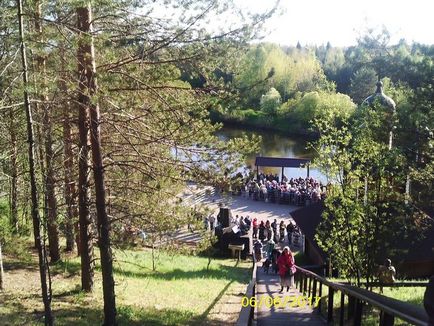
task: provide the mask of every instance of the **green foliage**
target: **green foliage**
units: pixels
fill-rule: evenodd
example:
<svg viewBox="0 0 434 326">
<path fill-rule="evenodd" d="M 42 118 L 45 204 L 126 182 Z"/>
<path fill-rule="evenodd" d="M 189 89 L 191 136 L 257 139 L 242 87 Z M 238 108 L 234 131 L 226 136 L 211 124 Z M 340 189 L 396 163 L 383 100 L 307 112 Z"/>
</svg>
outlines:
<svg viewBox="0 0 434 326">
<path fill-rule="evenodd" d="M 350 93 L 352 97 L 356 103 L 360 104 L 370 95 L 375 92 L 375 85 L 377 81 L 377 75 L 375 70 L 371 68 L 363 67 L 356 71 L 351 79 Z"/>
<path fill-rule="evenodd" d="M 288 106 L 289 114 L 293 114 L 293 119 L 301 126 L 309 126 L 310 130 L 315 130 L 315 129 L 311 122 L 315 120 L 329 121 L 338 124 L 342 121 L 347 119 L 354 113 L 355 105 L 348 96 L 340 93 L 314 92 L 309 92 L 297 101 L 292 101 Z"/>
<path fill-rule="evenodd" d="M 322 222 L 317 231 L 316 239 L 321 247 L 330 254 L 332 264 L 339 269 L 342 276 L 359 282 L 362 277 L 372 280 L 377 265 L 387 257 L 399 262 L 404 257 L 398 239 L 405 239 L 410 242 L 421 240 L 427 218 L 414 206 L 405 203 L 409 199 L 404 192 L 407 175 L 412 165 L 407 156 L 407 149 L 402 137 L 407 122 L 396 120 L 387 108 L 377 104 L 360 107 L 353 116 L 344 116 L 339 124 L 330 119 L 316 119 L 315 124 L 320 131 L 321 137 L 315 146 L 320 155 L 316 162 L 334 183 L 328 193 Z M 408 98 L 412 93 L 407 88 L 399 85 L 395 87 L 386 79 L 388 89 L 398 97 L 399 111 L 405 111 L 412 107 Z M 389 133 L 393 129 L 395 139 L 393 147 L 390 151 L 388 145 Z M 426 147 L 423 154 L 430 154 Z"/>
<path fill-rule="evenodd" d="M 274 88 L 270 88 L 270 90 L 264 95 L 262 95 L 260 103 L 261 110 L 268 115 L 272 116 L 276 114 L 277 110 L 281 104 L 281 97 L 279 92 Z"/>
<path fill-rule="evenodd" d="M 12 232 L 12 228 L 10 222 L 9 206 L 6 201 L 2 200 L 0 200 L 0 242 L 4 245 L 7 241 L 5 240 L 10 240 L 10 239 Z"/>
<path fill-rule="evenodd" d="M 319 62 L 312 53 L 301 50 L 295 49 L 285 52 L 280 46 L 273 44 L 261 44 L 252 46 L 242 58 L 238 74 L 235 77 L 235 84 L 245 98 L 242 102 L 249 106 L 259 107 L 261 96 L 267 92 L 270 88 L 275 88 L 281 95 L 284 101 L 288 100 L 296 91 L 305 92 L 329 88 L 328 84 Z"/>
</svg>

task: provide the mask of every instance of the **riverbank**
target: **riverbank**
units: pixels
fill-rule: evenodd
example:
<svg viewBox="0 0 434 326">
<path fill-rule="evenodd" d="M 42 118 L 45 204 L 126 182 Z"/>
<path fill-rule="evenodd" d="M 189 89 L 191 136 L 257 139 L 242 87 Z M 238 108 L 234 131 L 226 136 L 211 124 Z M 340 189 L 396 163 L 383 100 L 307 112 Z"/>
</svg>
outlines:
<svg viewBox="0 0 434 326">
<path fill-rule="evenodd" d="M 261 140 L 259 144 L 259 151 L 246 156 L 245 166 L 249 169 L 255 169 L 256 156 L 281 157 L 304 158 L 312 160 L 316 157 L 317 152 L 308 144 L 313 141 L 304 136 L 288 136 L 280 132 L 276 132 L 274 129 L 266 130 L 258 128 L 252 128 L 241 126 L 238 124 L 225 124 L 224 127 L 216 132 L 216 136 L 225 141 L 229 141 L 234 138 L 259 136 Z M 289 178 L 297 178 L 306 176 L 307 172 L 305 168 L 284 168 L 284 174 Z M 327 177 L 317 168 L 311 166 L 310 171 L 310 176 L 323 182 L 328 183 Z M 280 167 L 259 167 L 260 172 L 267 174 L 271 173 L 280 175 L 282 171 Z M 240 169 L 239 172 L 244 173 L 244 169 Z"/>
<path fill-rule="evenodd" d="M 280 115 L 273 117 L 267 115 L 260 111 L 256 111 L 251 109 L 245 110 L 236 110 L 229 114 L 225 114 L 216 110 L 212 110 L 210 113 L 211 122 L 216 123 L 223 123 L 225 127 L 230 127 L 241 128 L 252 131 L 270 131 L 274 133 L 277 133 L 283 136 L 296 137 L 302 137 L 306 140 L 311 141 L 318 139 L 319 135 L 318 133 L 300 125 L 300 123 L 289 118 Z"/>
</svg>

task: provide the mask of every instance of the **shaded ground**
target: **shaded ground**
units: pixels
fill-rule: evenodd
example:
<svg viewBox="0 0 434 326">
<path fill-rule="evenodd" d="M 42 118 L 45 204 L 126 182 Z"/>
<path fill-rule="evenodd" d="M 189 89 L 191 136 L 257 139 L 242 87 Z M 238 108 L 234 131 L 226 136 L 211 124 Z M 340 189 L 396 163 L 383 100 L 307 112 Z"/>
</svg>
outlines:
<svg viewBox="0 0 434 326">
<path fill-rule="evenodd" d="M 115 265 L 116 297 L 118 309 L 119 325 L 230 325 L 236 322 L 241 306 L 240 302 L 251 275 L 251 262 L 237 262 L 231 259 L 213 260 L 209 271 L 206 270 L 207 258 L 175 255 L 160 253 L 156 273 L 151 270 L 150 252 L 144 251 L 126 251 L 116 251 L 117 261 Z M 102 320 L 102 298 L 101 279 L 99 269 L 95 274 L 95 291 L 91 295 L 80 291 L 80 270 L 79 259 L 69 256 L 61 263 L 51 267 L 53 284 L 53 300 L 52 305 L 57 325 L 99 325 Z M 0 325 L 31 325 L 43 323 L 43 307 L 40 295 L 39 274 L 35 260 L 28 264 L 22 264 L 18 261 L 6 256 L 4 261 L 6 267 L 5 292 L 0 294 Z"/>
</svg>

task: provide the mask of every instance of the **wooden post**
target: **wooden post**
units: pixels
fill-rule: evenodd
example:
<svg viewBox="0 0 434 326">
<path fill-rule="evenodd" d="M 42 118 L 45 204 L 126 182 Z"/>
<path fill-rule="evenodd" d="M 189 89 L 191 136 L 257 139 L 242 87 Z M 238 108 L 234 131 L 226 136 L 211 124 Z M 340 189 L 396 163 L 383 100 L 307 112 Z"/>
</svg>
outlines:
<svg viewBox="0 0 434 326">
<path fill-rule="evenodd" d="M 322 299 L 322 283 L 320 280 L 319 285 L 319 292 L 318 296 L 321 298 L 318 306 L 318 310 L 321 315 L 321 305 L 322 301 L 321 303 Z"/>
<path fill-rule="evenodd" d="M 354 319 L 354 326 L 359 326 L 361 325 L 362 317 L 363 306 L 363 302 L 357 299 L 356 298 L 356 303 Z"/>
<path fill-rule="evenodd" d="M 281 172 L 281 177 L 280 182 L 283 182 L 284 171 L 284 167 L 282 165 Z"/>
<path fill-rule="evenodd" d="M 380 316 L 380 326 L 393 326 L 394 324 L 394 316 L 392 315 L 390 315 L 383 311 L 381 311 Z"/>
<path fill-rule="evenodd" d="M 315 278 L 313 281 L 312 294 L 314 300 L 315 298 L 315 297 L 317 294 L 317 281 Z"/>
<path fill-rule="evenodd" d="M 328 305 L 327 318 L 327 322 L 330 323 L 333 321 L 333 306 L 334 290 L 333 288 L 329 286 L 328 289 L 329 290 L 328 297 Z"/>
<path fill-rule="evenodd" d="M 294 277 L 294 283 L 296 290 L 297 288 L 297 284 L 299 283 L 300 273 L 296 273 Z"/>
<path fill-rule="evenodd" d="M 307 163 L 307 178 L 309 178 L 310 174 L 310 165 L 311 164 Z"/>
<path fill-rule="evenodd" d="M 344 316 L 345 299 L 345 295 L 342 291 L 341 293 L 340 310 L 340 318 L 339 325 L 342 326 L 344 325 L 344 321 L 345 317 Z"/>
<path fill-rule="evenodd" d="M 304 279 L 304 275 L 302 272 L 300 277 L 299 284 L 299 289 L 301 293 L 303 290 Z"/>
<path fill-rule="evenodd" d="M 256 166 L 256 170 L 257 182 L 259 182 L 259 166 Z"/>
<path fill-rule="evenodd" d="M 312 282 L 312 277 L 309 277 L 309 281 L 308 292 L 308 297 L 311 296 Z"/>
<path fill-rule="evenodd" d="M 347 318 L 349 319 L 353 317 L 354 316 L 355 306 L 355 301 L 354 297 L 350 296 L 348 298 L 348 305 Z"/>
</svg>

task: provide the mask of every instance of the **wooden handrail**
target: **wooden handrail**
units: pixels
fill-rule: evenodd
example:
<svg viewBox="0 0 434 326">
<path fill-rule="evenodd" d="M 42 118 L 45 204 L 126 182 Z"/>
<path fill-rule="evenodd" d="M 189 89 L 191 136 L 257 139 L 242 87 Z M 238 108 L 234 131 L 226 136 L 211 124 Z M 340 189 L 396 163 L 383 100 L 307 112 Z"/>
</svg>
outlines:
<svg viewBox="0 0 434 326">
<path fill-rule="evenodd" d="M 397 317 L 407 322 L 417 325 L 428 325 L 428 316 L 426 312 L 423 308 L 375 293 L 370 291 L 346 284 L 331 281 L 299 266 L 296 266 L 297 271 L 326 285 L 333 291 L 330 292 L 339 291 L 351 298 L 356 299 L 357 302 L 365 302 L 379 309 L 382 313 L 386 313 L 389 316 Z M 329 310 L 334 308 L 333 307 L 329 307 L 328 315 L 329 319 L 332 318 L 332 312 Z"/>
<path fill-rule="evenodd" d="M 426 287 L 428 284 L 428 282 L 403 282 L 385 283 L 377 282 L 376 282 L 369 283 L 370 288 L 371 287 Z M 340 282 L 341 284 L 350 285 L 352 285 L 350 283 L 346 282 Z M 359 284 L 364 285 L 368 284 L 366 282 L 362 282 Z"/>
<path fill-rule="evenodd" d="M 242 307 L 237 322 L 236 326 L 242 326 L 251 325 L 252 323 L 253 318 L 254 314 L 254 306 L 249 304 L 245 307 Z M 252 258 L 253 256 L 253 263 L 252 278 L 247 287 L 245 297 L 247 297 L 250 303 L 250 298 L 254 297 L 256 294 L 256 281 L 257 267 L 255 254 L 253 253 Z"/>
</svg>

